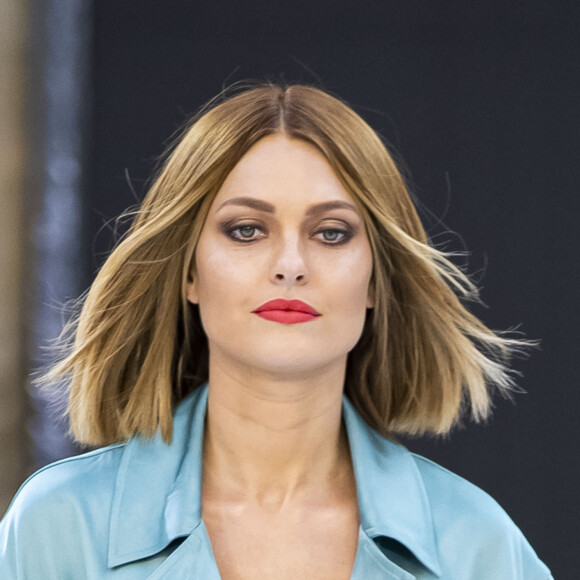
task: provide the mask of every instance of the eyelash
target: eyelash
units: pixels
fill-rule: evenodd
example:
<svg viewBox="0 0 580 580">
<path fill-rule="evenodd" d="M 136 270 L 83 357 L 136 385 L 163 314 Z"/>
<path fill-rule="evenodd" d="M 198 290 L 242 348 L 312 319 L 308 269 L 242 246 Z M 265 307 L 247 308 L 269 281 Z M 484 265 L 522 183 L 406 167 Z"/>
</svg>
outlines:
<svg viewBox="0 0 580 580">
<path fill-rule="evenodd" d="M 234 241 L 246 244 L 262 239 L 261 237 L 245 238 L 234 235 L 237 230 L 248 228 L 254 230 L 259 230 L 263 229 L 259 225 L 253 224 L 239 224 L 234 227 L 228 227 L 227 225 L 223 228 L 225 233 Z M 329 246 L 338 246 L 347 243 L 352 237 L 352 232 L 347 229 L 343 229 L 338 227 L 333 227 L 331 228 L 322 228 L 316 231 L 314 235 L 326 232 L 330 232 L 342 234 L 343 238 L 338 241 L 322 241 L 323 244 Z"/>
</svg>

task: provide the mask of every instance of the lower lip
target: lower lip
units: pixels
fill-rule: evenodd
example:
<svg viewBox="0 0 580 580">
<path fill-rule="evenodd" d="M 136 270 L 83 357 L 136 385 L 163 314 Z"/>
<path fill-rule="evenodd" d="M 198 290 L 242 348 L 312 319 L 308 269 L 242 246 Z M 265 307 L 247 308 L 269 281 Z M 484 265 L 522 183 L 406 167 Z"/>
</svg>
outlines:
<svg viewBox="0 0 580 580">
<path fill-rule="evenodd" d="M 264 311 L 256 312 L 257 315 L 268 320 L 285 324 L 293 324 L 307 322 L 318 318 L 318 316 L 303 312 L 288 310 L 268 310 Z"/>
</svg>

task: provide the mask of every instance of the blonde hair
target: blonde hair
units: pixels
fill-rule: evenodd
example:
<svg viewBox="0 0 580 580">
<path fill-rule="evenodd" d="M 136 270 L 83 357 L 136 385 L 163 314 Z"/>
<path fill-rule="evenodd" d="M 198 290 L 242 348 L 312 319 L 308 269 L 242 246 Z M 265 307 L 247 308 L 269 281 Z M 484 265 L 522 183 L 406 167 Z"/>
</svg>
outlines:
<svg viewBox="0 0 580 580">
<path fill-rule="evenodd" d="M 134 218 L 130 228 L 103 265 L 87 294 L 78 299 L 77 310 L 54 343 L 61 359 L 34 381 L 42 385 L 69 378 L 67 410 L 72 434 L 81 443 L 99 445 L 122 441 L 136 434 L 151 438 L 158 430 L 167 442 L 172 438 L 172 409 L 182 398 L 208 379 L 208 344 L 201 325 L 198 308 L 187 301 L 185 291 L 194 262 L 195 249 L 210 206 L 227 175 L 249 148 L 264 136 L 277 133 L 308 142 L 321 151 L 361 210 L 373 255 L 374 309 L 369 309 L 360 340 L 348 356 L 344 392 L 368 424 L 382 434 L 445 434 L 459 421 L 468 402 L 473 420 L 485 419 L 491 409 L 490 385 L 507 395 L 514 384 L 506 366 L 509 355 L 527 342 L 492 332 L 464 307 L 460 299 L 478 300 L 477 288 L 447 254 L 431 246 L 401 175 L 383 142 L 364 120 L 338 98 L 311 86 L 266 84 L 252 87 L 227 98 L 217 98 L 199 113 L 174 145 Z"/>
</svg>

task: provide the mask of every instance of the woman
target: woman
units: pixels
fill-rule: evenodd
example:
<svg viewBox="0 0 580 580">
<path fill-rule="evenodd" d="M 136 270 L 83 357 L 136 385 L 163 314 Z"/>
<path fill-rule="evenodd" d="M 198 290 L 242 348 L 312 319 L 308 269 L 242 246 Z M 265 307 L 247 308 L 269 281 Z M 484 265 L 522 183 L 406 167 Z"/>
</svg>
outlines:
<svg viewBox="0 0 580 580">
<path fill-rule="evenodd" d="M 448 433 L 468 400 L 474 420 L 488 415 L 491 385 L 508 394 L 511 383 L 503 362 L 523 343 L 494 334 L 464 308 L 458 298 L 476 298 L 476 288 L 441 252 L 430 246 L 399 172 L 379 138 L 359 116 L 339 100 L 313 87 L 264 85 L 252 88 L 204 110 L 179 140 L 143 202 L 128 233 L 107 260 L 86 297 L 80 313 L 63 332 L 65 356 L 41 381 L 70 376 L 68 413 L 72 432 L 80 443 L 108 446 L 45 468 L 24 483 L 0 527 L 1 578 L 230 579 L 505 579 L 546 580 L 550 574 L 504 511 L 481 490 L 393 442 L 397 434 Z"/>
</svg>

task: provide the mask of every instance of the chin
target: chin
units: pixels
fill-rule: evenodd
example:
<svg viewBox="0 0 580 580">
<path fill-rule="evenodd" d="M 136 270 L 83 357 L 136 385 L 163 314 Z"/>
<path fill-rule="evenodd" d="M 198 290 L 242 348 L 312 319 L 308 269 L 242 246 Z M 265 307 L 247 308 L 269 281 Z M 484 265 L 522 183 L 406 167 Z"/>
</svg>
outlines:
<svg viewBox="0 0 580 580">
<path fill-rule="evenodd" d="M 282 380 L 286 378 L 311 378 L 317 370 L 322 370 L 326 367 L 338 364 L 346 359 L 348 352 L 345 348 L 337 349 L 326 349 L 322 353 L 320 347 L 304 344 L 302 348 L 293 348 L 287 343 L 279 348 L 274 348 L 272 344 L 244 358 L 244 362 L 249 366 L 254 368 L 259 372 L 280 376 Z"/>
</svg>

